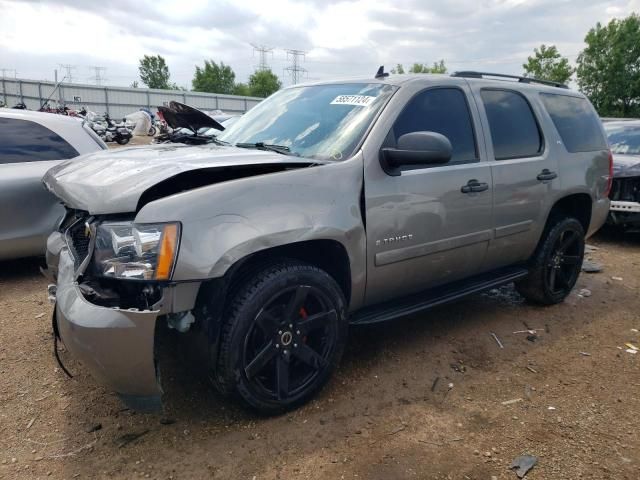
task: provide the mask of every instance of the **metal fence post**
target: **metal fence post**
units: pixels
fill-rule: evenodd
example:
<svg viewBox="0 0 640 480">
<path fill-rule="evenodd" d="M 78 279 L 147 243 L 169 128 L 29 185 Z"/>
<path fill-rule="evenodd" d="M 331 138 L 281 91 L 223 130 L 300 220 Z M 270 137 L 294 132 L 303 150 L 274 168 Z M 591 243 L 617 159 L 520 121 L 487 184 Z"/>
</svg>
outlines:
<svg viewBox="0 0 640 480">
<path fill-rule="evenodd" d="M 105 87 L 104 89 L 105 105 L 106 112 L 110 117 L 109 101 L 108 90 L 109 89 Z"/>
<path fill-rule="evenodd" d="M 39 104 L 41 108 L 43 106 L 42 97 L 42 86 L 41 82 L 38 82 L 38 88 Z"/>
<path fill-rule="evenodd" d="M 184 92 L 182 93 L 183 99 L 183 104 L 186 104 L 187 103 L 186 98 L 186 93 Z"/>
<path fill-rule="evenodd" d="M 6 107 L 7 105 L 7 101 L 6 88 L 4 75 L 3 74 L 2 81 L 2 85 L 3 103 Z"/>
<path fill-rule="evenodd" d="M 248 110 L 248 105 L 247 100 L 248 99 L 244 98 L 244 112 L 245 114 Z"/>
<path fill-rule="evenodd" d="M 150 97 L 150 93 L 148 89 L 147 88 L 146 92 L 147 108 L 151 109 Z"/>
<path fill-rule="evenodd" d="M 18 80 L 19 93 L 20 97 L 20 102 L 23 103 L 24 103 L 23 95 L 22 82 L 21 80 Z"/>
</svg>

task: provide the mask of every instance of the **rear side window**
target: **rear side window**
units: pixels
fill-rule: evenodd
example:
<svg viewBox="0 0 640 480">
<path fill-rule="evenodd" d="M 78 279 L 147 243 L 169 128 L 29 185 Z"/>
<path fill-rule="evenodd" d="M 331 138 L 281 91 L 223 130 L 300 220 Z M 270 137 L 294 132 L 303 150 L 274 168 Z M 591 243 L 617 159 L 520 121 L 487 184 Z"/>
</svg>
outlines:
<svg viewBox="0 0 640 480">
<path fill-rule="evenodd" d="M 513 91 L 483 89 L 481 95 L 489 124 L 496 160 L 536 156 L 540 154 L 543 146 L 542 137 L 537 123 L 528 101 L 520 94 Z"/>
<path fill-rule="evenodd" d="M 395 142 L 404 134 L 419 131 L 428 131 L 440 133 L 449 139 L 453 148 L 452 157 L 449 163 L 467 162 L 477 160 L 477 154 L 473 126 L 465 94 L 462 90 L 455 88 L 436 88 L 423 91 L 412 98 L 397 119 L 393 127 L 392 132 Z"/>
<path fill-rule="evenodd" d="M 80 155 L 71 145 L 58 135 L 47 128 L 37 123 L 25 120 L 9 118 L 0 118 L 0 164 L 28 162 L 67 159 Z"/>
<path fill-rule="evenodd" d="M 607 149 L 607 143 L 602 132 L 600 121 L 588 101 L 583 98 L 555 94 L 541 93 L 541 99 L 555 126 L 567 150 L 572 153 L 579 152 L 603 150 Z"/>
</svg>

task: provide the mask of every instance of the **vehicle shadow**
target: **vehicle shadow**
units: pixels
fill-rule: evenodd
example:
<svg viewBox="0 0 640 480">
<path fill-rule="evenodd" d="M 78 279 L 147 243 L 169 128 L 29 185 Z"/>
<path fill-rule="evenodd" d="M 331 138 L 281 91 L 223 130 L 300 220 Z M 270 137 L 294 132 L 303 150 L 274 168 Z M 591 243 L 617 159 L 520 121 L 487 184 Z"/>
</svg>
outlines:
<svg viewBox="0 0 640 480">
<path fill-rule="evenodd" d="M 39 277 L 42 278 L 40 274 L 40 267 L 45 268 L 45 262 L 43 257 L 32 257 L 26 258 L 0 261 L 0 282 L 11 282 L 18 281 L 22 279 L 31 279 Z"/>
</svg>

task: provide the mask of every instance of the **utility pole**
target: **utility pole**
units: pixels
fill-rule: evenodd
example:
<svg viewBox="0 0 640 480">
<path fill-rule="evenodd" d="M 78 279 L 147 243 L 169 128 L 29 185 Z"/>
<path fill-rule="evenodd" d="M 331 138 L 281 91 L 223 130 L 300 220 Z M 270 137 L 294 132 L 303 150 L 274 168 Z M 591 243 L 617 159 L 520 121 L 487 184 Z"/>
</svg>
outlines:
<svg viewBox="0 0 640 480">
<path fill-rule="evenodd" d="M 306 69 L 300 66 L 300 59 L 304 60 L 306 53 L 305 51 L 292 49 L 286 50 L 287 55 L 287 59 L 291 58 L 291 64 L 284 69 L 289 73 L 291 79 L 291 83 L 295 85 L 299 82 L 303 75 L 307 73 Z"/>
<path fill-rule="evenodd" d="M 72 70 L 74 70 L 78 67 L 76 65 L 68 64 L 59 64 L 60 67 L 66 71 L 66 75 L 64 75 L 68 83 L 73 83 L 73 79 Z"/>
<path fill-rule="evenodd" d="M 94 66 L 93 65 L 94 72 L 95 70 L 95 75 L 89 79 L 96 81 L 95 82 L 95 84 L 99 86 L 102 85 L 102 82 L 106 80 L 107 79 L 103 76 L 103 72 L 106 72 L 106 67 Z"/>
<path fill-rule="evenodd" d="M 255 44 L 251 44 L 254 49 L 254 55 L 257 51 L 259 55 L 259 63 L 256 67 L 257 70 L 261 71 L 270 69 L 267 62 L 267 53 L 271 53 L 273 57 L 273 48 L 262 44 L 260 45 Z"/>
</svg>

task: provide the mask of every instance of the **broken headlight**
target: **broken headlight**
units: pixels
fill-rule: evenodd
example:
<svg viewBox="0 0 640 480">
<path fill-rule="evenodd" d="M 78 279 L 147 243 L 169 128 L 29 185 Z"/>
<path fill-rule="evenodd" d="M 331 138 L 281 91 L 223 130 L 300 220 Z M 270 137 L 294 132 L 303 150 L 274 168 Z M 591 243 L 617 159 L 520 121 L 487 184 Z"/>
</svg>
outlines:
<svg viewBox="0 0 640 480">
<path fill-rule="evenodd" d="M 173 272 L 180 234 L 180 224 L 176 222 L 171 223 L 137 224 L 130 222 L 120 222 L 116 223 L 104 223 L 98 226 L 96 233 L 96 240 L 93 259 L 95 269 L 100 276 L 123 279 L 144 280 L 169 280 Z"/>
</svg>

